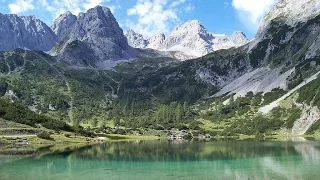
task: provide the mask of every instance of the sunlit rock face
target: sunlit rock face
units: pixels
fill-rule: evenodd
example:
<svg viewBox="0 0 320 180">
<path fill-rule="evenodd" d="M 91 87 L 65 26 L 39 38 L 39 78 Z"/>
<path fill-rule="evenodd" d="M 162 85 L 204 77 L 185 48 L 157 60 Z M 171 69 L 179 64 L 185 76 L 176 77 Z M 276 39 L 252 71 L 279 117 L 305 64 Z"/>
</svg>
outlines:
<svg viewBox="0 0 320 180">
<path fill-rule="evenodd" d="M 57 39 L 53 31 L 43 22 L 34 16 L 20 16 L 13 14 L 4 14 L 6 15 L 0 13 L 0 51 L 7 51 L 12 50 L 16 48 L 20 48 L 34 50 L 48 51 L 57 43 Z"/>
<path fill-rule="evenodd" d="M 162 51 L 175 51 L 183 53 L 188 56 L 192 58 L 196 57 L 200 57 L 217 50 L 223 49 L 227 49 L 233 47 L 238 47 L 243 45 L 247 43 L 248 41 L 245 34 L 236 30 L 231 36 L 224 34 L 215 34 L 211 33 L 197 20 L 192 20 L 183 24 L 176 26 L 171 33 L 165 35 L 162 33 L 158 33 L 146 40 L 144 40 L 141 34 L 136 33 L 132 30 L 129 31 L 126 36 L 130 45 L 136 48 L 147 48 L 154 49 Z"/>
<path fill-rule="evenodd" d="M 279 0 L 279 1 L 274 7 L 263 19 L 259 27 L 258 34 L 257 32 L 257 37 L 262 37 L 265 31 L 269 26 L 272 21 L 280 21 L 290 26 L 294 26 L 298 23 L 301 22 L 305 22 L 315 17 L 320 14 L 320 1 L 318 0 Z"/>
<path fill-rule="evenodd" d="M 58 47 L 52 50 L 52 55 L 57 56 L 59 60 L 67 61 L 74 65 L 97 66 L 106 61 L 116 61 L 123 58 L 128 59 L 134 56 L 134 52 L 130 52 L 130 47 L 127 42 L 122 30 L 109 8 L 100 6 L 90 9 L 85 13 L 81 13 L 76 17 L 69 13 L 62 15 L 55 21 L 57 23 L 53 25 L 53 28 L 59 38 L 63 40 Z"/>
<path fill-rule="evenodd" d="M 125 35 L 128 40 L 128 44 L 133 47 L 138 48 L 146 48 L 148 41 L 144 39 L 142 34 L 137 33 L 132 30 L 128 30 Z"/>
<path fill-rule="evenodd" d="M 74 25 L 77 20 L 77 16 L 74 15 L 69 11 L 63 14 L 61 14 L 57 19 L 56 18 L 51 28 L 53 31 L 57 36 L 58 41 L 62 41 L 66 36 L 71 27 Z"/>
</svg>

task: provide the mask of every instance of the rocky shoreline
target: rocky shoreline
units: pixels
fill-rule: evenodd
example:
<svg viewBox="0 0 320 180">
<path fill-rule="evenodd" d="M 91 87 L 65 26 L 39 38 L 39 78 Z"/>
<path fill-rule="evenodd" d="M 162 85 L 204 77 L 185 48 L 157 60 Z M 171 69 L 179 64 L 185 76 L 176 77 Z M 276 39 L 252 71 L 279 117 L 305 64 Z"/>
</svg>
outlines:
<svg viewBox="0 0 320 180">
<path fill-rule="evenodd" d="M 176 140 L 190 140 L 194 139 L 201 140 L 210 140 L 212 138 L 210 134 L 202 134 L 198 131 L 194 130 L 186 130 L 172 129 L 168 131 L 168 135 L 167 139 L 171 141 Z"/>
</svg>

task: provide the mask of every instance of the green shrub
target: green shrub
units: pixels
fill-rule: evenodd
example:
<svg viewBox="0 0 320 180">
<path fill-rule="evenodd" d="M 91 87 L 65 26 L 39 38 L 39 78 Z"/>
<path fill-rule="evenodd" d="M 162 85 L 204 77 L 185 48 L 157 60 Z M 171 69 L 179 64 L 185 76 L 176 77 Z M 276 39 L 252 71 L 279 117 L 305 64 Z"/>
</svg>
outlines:
<svg viewBox="0 0 320 180">
<path fill-rule="evenodd" d="M 4 80 L 0 79 L 0 96 L 4 96 L 7 90 L 8 86 L 8 85 Z"/>
<path fill-rule="evenodd" d="M 52 139 L 49 133 L 45 131 L 42 132 L 38 134 L 37 135 L 38 138 L 50 140 Z"/>
<path fill-rule="evenodd" d="M 300 118 L 301 114 L 301 110 L 297 108 L 293 108 L 295 109 L 292 109 L 290 117 L 289 117 L 286 122 L 286 126 L 289 130 L 290 129 L 293 127 L 295 121 Z"/>
<path fill-rule="evenodd" d="M 184 134 L 183 139 L 189 140 L 192 140 L 193 138 L 192 134 L 190 133 L 189 133 L 185 135 Z"/>
<path fill-rule="evenodd" d="M 255 138 L 259 140 L 263 140 L 265 136 L 264 134 L 260 132 L 256 132 L 255 134 Z"/>
<path fill-rule="evenodd" d="M 189 129 L 194 130 L 200 130 L 201 129 L 200 126 L 202 123 L 198 121 L 192 121 L 189 125 Z"/>
<path fill-rule="evenodd" d="M 70 133 L 65 133 L 65 135 L 64 133 L 65 137 L 69 138 L 73 135 Z"/>
<path fill-rule="evenodd" d="M 285 90 L 278 88 L 273 89 L 271 92 L 269 92 L 265 93 L 263 99 L 264 99 L 263 104 L 264 105 L 270 104 L 272 102 L 276 100 L 286 93 L 286 91 L 283 91 Z"/>
<path fill-rule="evenodd" d="M 43 127 L 54 130 L 57 130 L 72 131 L 72 129 L 69 125 L 64 122 L 60 120 L 55 120 L 42 115 L 40 115 L 30 110 L 22 105 L 18 103 L 13 103 L 8 100 L 4 99 L 0 99 L 0 118 L 2 118 L 11 121 L 23 124 L 26 124 L 35 128 L 37 124 L 41 124 Z"/>
<path fill-rule="evenodd" d="M 189 130 L 189 129 L 185 124 L 179 123 L 176 127 L 180 130 Z"/>
<path fill-rule="evenodd" d="M 313 134 L 315 131 L 320 130 L 320 120 L 319 120 L 311 126 L 306 133 L 308 135 Z"/>
<path fill-rule="evenodd" d="M 124 129 L 115 129 L 113 133 L 116 134 L 126 135 L 127 133 L 128 132 Z"/>
</svg>

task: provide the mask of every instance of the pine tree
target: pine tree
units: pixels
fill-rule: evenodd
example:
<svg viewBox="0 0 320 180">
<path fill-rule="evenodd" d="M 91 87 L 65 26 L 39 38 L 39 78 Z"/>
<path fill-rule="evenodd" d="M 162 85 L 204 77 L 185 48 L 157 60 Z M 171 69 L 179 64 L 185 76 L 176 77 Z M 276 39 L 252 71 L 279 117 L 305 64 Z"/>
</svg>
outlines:
<svg viewBox="0 0 320 180">
<path fill-rule="evenodd" d="M 93 125 L 95 128 L 98 124 L 98 120 L 95 116 L 95 118 L 93 118 Z"/>
<path fill-rule="evenodd" d="M 175 121 L 177 122 L 181 122 L 182 121 L 182 117 L 183 109 L 181 105 L 182 104 L 178 104 L 175 109 Z"/>
<path fill-rule="evenodd" d="M 190 115 L 190 112 L 189 107 L 187 102 L 184 102 L 183 109 L 183 113 L 186 119 L 188 119 Z"/>
</svg>

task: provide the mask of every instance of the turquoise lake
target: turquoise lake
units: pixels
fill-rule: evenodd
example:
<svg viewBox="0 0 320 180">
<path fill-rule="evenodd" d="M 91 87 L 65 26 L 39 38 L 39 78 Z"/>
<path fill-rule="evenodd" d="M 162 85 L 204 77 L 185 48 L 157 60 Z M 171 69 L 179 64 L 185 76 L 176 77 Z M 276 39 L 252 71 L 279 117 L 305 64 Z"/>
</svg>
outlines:
<svg viewBox="0 0 320 180">
<path fill-rule="evenodd" d="M 45 148 L 35 151 L 30 155 L 21 157 L 8 154 L 0 156 L 0 180 L 99 180 L 109 179 L 114 180 L 142 180 L 157 179 L 162 180 L 169 179 L 194 180 L 192 179 L 207 180 L 216 179 L 220 180 L 237 179 L 242 179 L 246 180 L 250 179 L 286 179 L 291 180 L 302 179 L 320 179 L 320 143 L 311 141 L 301 142 L 269 142 L 247 141 L 187 142 L 147 141 L 130 141 L 126 142 L 112 142 L 98 145 L 94 145 L 73 149 L 65 148 L 65 151 L 54 152 L 50 152 Z"/>
</svg>

